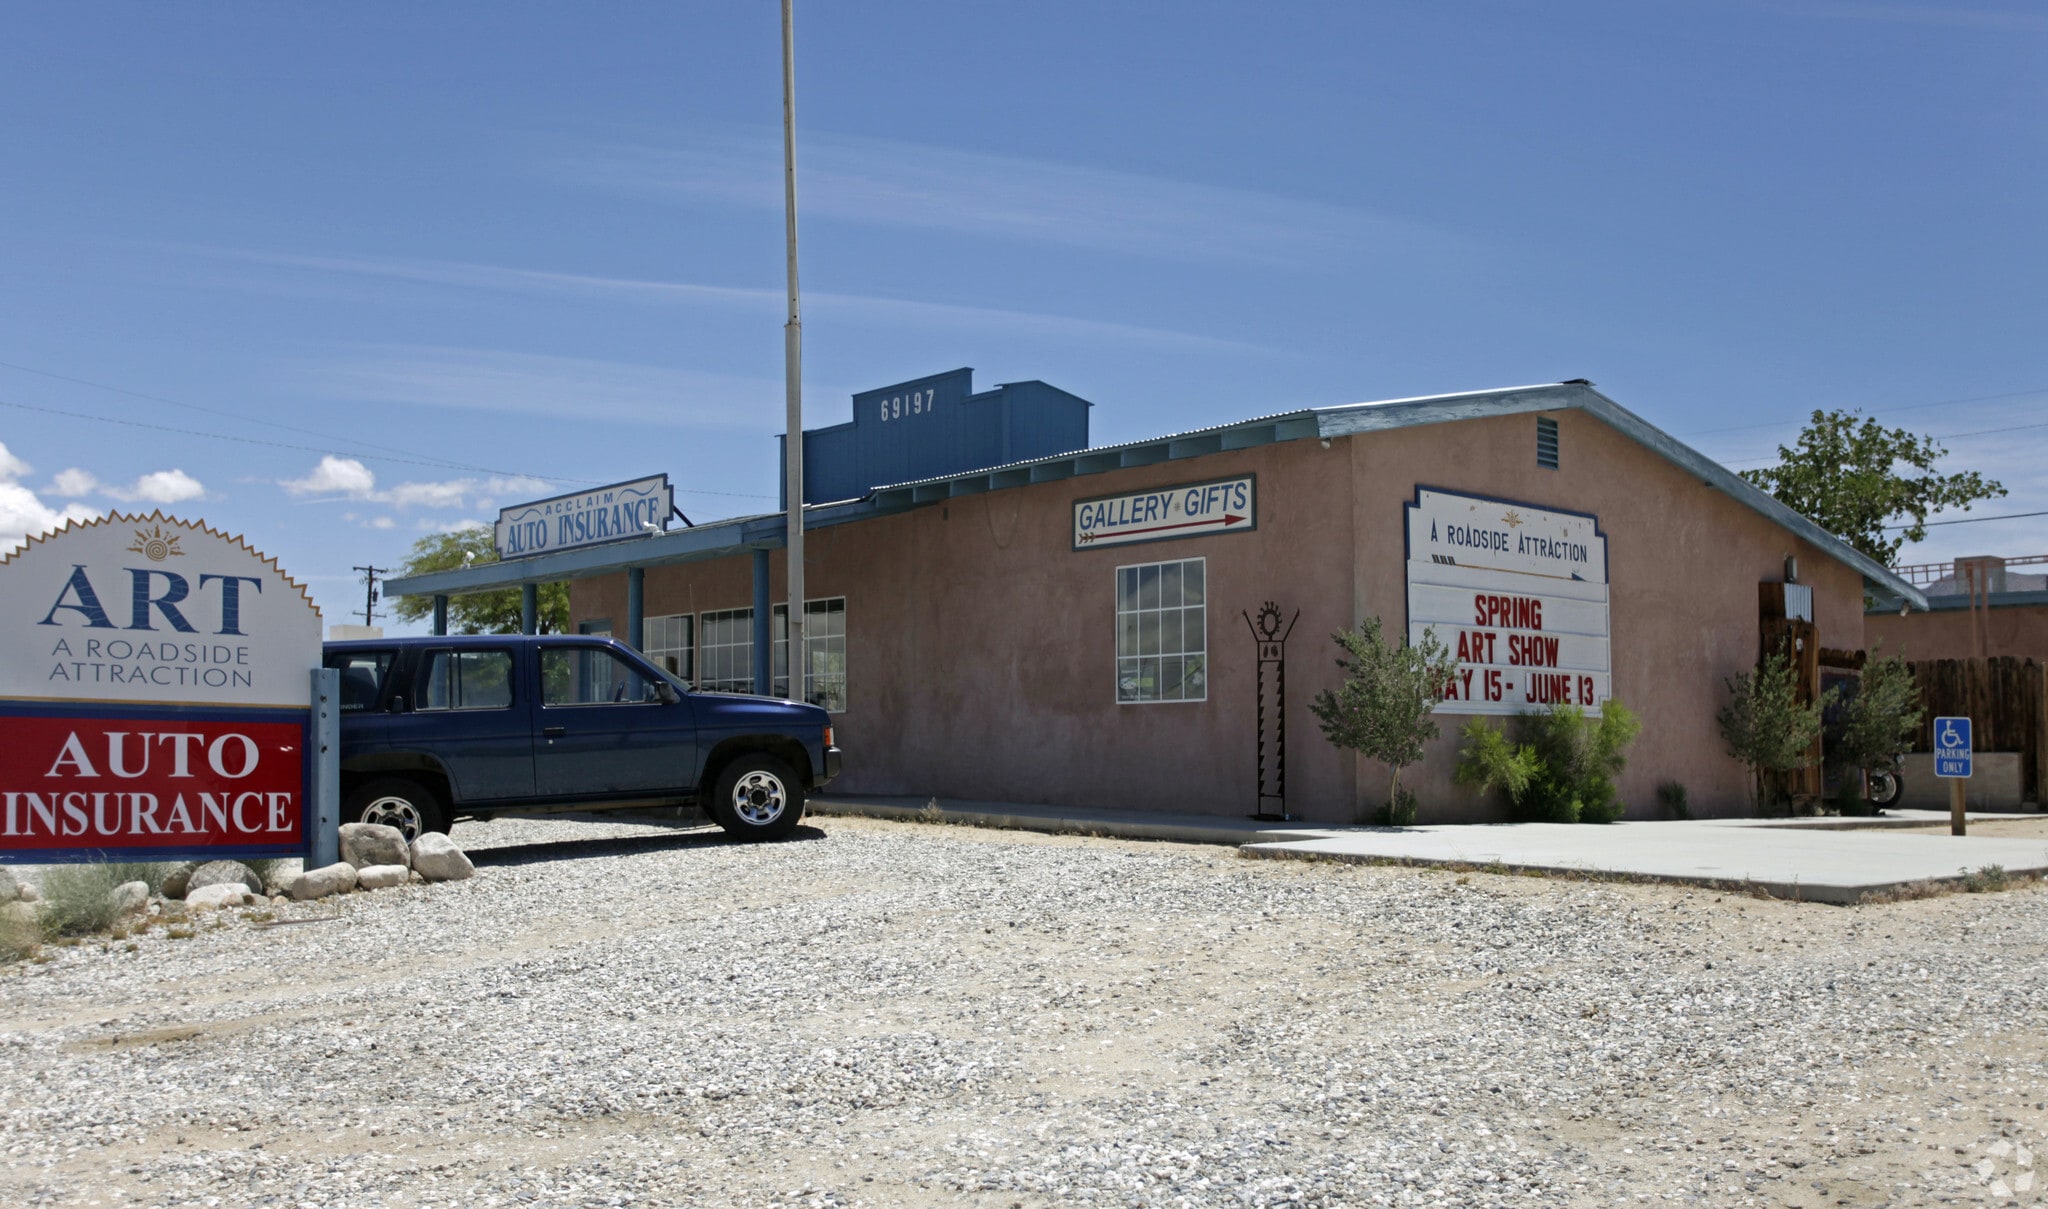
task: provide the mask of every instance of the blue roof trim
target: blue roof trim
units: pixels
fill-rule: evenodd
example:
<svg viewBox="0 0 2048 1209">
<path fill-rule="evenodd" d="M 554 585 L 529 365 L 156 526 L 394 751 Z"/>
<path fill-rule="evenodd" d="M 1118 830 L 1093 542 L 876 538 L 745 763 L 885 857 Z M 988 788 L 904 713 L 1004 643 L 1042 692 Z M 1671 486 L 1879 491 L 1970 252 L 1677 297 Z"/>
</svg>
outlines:
<svg viewBox="0 0 2048 1209">
<path fill-rule="evenodd" d="M 876 487 L 865 498 L 805 508 L 805 528 L 821 528 L 905 511 L 958 497 L 1313 437 L 1323 439 L 1500 415 L 1571 409 L 1583 410 L 1857 571 L 1871 587 L 1923 610 L 1929 607 L 1923 592 L 1737 475 L 1660 430 L 1587 385 L 1576 382 L 1515 387 L 1284 412 L 1218 426 L 922 480 Z M 616 572 L 632 566 L 650 567 L 729 556 L 749 550 L 784 546 L 784 514 L 773 513 L 707 524 L 621 543 L 386 581 L 386 595 L 452 595 Z"/>
</svg>

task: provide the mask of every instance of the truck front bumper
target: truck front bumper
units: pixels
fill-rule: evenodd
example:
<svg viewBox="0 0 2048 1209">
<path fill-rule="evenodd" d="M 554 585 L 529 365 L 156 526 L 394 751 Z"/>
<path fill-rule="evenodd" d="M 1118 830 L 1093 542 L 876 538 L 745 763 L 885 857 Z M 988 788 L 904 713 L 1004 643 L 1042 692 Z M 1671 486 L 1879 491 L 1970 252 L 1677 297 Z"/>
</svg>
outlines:
<svg viewBox="0 0 2048 1209">
<path fill-rule="evenodd" d="M 816 787 L 821 787 L 837 777 L 841 768 L 841 750 L 836 746 L 830 746 L 825 749 L 821 774 L 815 782 Z"/>
</svg>

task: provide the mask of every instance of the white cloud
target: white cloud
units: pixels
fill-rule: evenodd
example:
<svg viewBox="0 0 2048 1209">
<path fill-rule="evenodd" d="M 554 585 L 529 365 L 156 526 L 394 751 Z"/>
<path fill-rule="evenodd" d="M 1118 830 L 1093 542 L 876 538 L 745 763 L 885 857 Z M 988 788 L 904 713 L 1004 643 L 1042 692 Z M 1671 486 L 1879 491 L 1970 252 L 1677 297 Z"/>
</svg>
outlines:
<svg viewBox="0 0 2048 1209">
<path fill-rule="evenodd" d="M 382 504 L 401 510 L 415 508 L 491 508 L 493 498 L 500 495 L 535 496 L 547 493 L 553 485 L 544 480 L 521 476 L 466 477 L 451 480 L 402 482 L 380 491 L 373 471 L 356 459 L 326 455 L 305 477 L 278 481 L 292 495 L 349 499 Z M 371 528 L 390 529 L 395 522 L 386 516 L 362 522 Z M 353 522 L 360 518 L 351 511 L 342 517 Z"/>
<path fill-rule="evenodd" d="M 80 468 L 68 468 L 56 474 L 49 489 L 56 495 L 66 498 L 80 498 L 94 493 L 101 488 L 96 476 Z"/>
<path fill-rule="evenodd" d="M 367 498 L 375 487 L 375 474 L 365 465 L 356 459 L 326 455 L 310 473 L 300 479 L 279 481 L 286 491 L 294 495 L 338 495 L 353 498 Z"/>
<path fill-rule="evenodd" d="M 24 543 L 27 538 L 54 530 L 71 520 L 83 520 L 99 515 L 97 510 L 75 503 L 56 508 L 49 507 L 30 489 L 17 481 L 31 472 L 31 468 L 0 443 L 0 551 L 6 551 Z"/>
<path fill-rule="evenodd" d="M 65 469 L 54 476 L 49 489 L 53 494 L 66 498 L 79 498 L 94 494 L 101 494 L 120 501 L 163 505 L 204 498 L 206 492 L 202 483 L 178 468 L 144 474 L 127 487 L 104 483 L 89 471 L 74 467 Z"/>
<path fill-rule="evenodd" d="M 807 136 L 802 184 L 805 210 L 815 216 L 1193 262 L 1229 261 L 1314 267 L 1357 256 L 1463 253 L 1464 241 L 1421 221 L 1244 189 L 1143 175 L 1124 171 L 885 140 L 814 132 Z M 566 156 L 553 167 L 570 183 L 632 193 L 779 210 L 783 203 L 780 178 L 759 168 L 774 161 L 776 139 L 766 131 L 756 134 L 692 134 L 671 145 L 613 144 Z"/>
</svg>

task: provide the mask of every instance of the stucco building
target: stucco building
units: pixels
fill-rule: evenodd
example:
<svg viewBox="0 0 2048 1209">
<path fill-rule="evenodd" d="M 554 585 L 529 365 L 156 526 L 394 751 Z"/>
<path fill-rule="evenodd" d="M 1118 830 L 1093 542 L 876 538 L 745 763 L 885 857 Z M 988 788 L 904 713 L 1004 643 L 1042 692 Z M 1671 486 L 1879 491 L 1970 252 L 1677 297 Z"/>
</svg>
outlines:
<svg viewBox="0 0 2048 1209">
<path fill-rule="evenodd" d="M 1581 382 L 1292 411 L 1118 446 L 1087 447 L 1087 403 L 1037 383 L 974 394 L 963 370 L 856 396 L 853 423 L 806 434 L 807 673 L 798 693 L 832 707 L 846 769 L 832 791 L 1247 814 L 1278 788 L 1277 722 L 1284 712 L 1285 806 L 1306 819 L 1345 821 L 1385 800 L 1386 770 L 1330 746 L 1307 708 L 1314 693 L 1339 681 L 1330 634 L 1375 615 L 1394 633 L 1434 630 L 1461 658 L 1456 697 L 1439 710 L 1443 735 L 1403 780 L 1419 793 L 1422 821 L 1494 820 L 1500 807 L 1453 783 L 1458 728 L 1467 718 L 1554 700 L 1627 703 L 1644 723 L 1620 789 L 1636 815 L 1654 814 L 1656 785 L 1676 780 L 1702 814 L 1747 809 L 1746 772 L 1723 752 L 1715 720 L 1728 677 L 1755 664 L 1760 642 L 1759 584 L 1798 581 L 1773 593 L 1830 649 L 1864 646 L 1866 590 L 1925 606 L 1920 591 Z M 783 516 L 776 514 L 704 524 L 604 546 L 393 582 L 392 591 L 442 594 L 566 577 L 577 627 L 627 639 L 702 687 L 788 689 L 781 628 Z M 1284 701 L 1272 664 L 1284 653 Z"/>
</svg>

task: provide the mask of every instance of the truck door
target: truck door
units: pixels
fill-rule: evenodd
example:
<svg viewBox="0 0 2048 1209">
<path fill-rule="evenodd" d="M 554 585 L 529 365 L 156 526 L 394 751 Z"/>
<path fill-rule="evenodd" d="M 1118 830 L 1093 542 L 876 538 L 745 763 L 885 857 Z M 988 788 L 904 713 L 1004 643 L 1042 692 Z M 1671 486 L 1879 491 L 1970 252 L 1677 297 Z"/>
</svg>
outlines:
<svg viewBox="0 0 2048 1209">
<path fill-rule="evenodd" d="M 430 752 L 441 759 L 451 777 L 455 806 L 532 797 L 534 790 L 531 694 L 520 693 L 515 648 L 465 646 L 422 650 L 412 678 L 412 696 L 388 721 L 388 743 L 394 749 Z"/>
<path fill-rule="evenodd" d="M 687 697 L 666 701 L 654 673 L 612 648 L 580 644 L 542 645 L 539 649 L 539 706 L 534 715 L 536 791 L 543 797 L 562 799 L 643 795 L 651 797 L 671 796 L 691 790 L 699 763 L 693 713 Z"/>
</svg>

